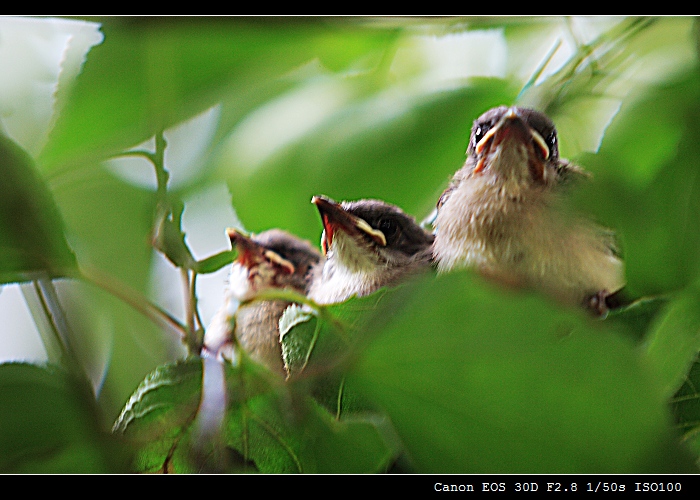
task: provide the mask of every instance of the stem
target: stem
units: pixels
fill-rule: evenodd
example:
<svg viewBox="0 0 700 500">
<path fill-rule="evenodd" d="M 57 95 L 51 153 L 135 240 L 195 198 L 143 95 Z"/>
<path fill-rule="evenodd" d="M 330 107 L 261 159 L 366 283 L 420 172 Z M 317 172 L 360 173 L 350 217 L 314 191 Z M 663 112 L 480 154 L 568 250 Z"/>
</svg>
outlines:
<svg viewBox="0 0 700 500">
<path fill-rule="evenodd" d="M 154 153 L 146 150 L 128 150 L 130 151 L 125 151 L 117 153 L 111 156 L 110 159 L 126 157 L 135 156 L 140 156 L 144 157 L 151 162 L 155 164 L 156 159 Z"/>
<path fill-rule="evenodd" d="M 47 353 L 47 358 L 50 363 L 56 363 L 74 376 L 76 381 L 83 385 L 87 391 L 94 396 L 94 391 L 89 374 L 79 357 L 74 347 L 76 338 L 65 313 L 60 303 L 57 291 L 52 280 L 47 273 L 43 272 L 30 283 L 21 286 L 22 293 L 33 317 Z"/>
<path fill-rule="evenodd" d="M 193 270 L 192 275 L 190 290 L 190 300 L 192 301 L 193 309 L 196 321 L 197 329 L 203 329 L 204 327 L 198 308 L 198 301 L 196 293 L 196 284 L 198 273 Z"/>
<path fill-rule="evenodd" d="M 195 302 L 192 297 L 193 280 L 190 279 L 190 270 L 181 267 L 180 271 L 183 284 L 184 295 L 185 318 L 187 331 L 185 343 L 190 354 L 196 354 L 199 352 L 199 348 L 195 333 L 196 329 L 195 322 Z"/>
<path fill-rule="evenodd" d="M 44 272 L 42 275 L 37 277 L 30 283 L 23 284 L 20 288 L 32 315 L 47 353 L 48 362 L 59 364 L 67 369 L 71 369 L 77 366 L 77 359 L 70 340 L 73 336 L 64 312 L 59 302 L 57 293 L 51 280 Z"/>
<path fill-rule="evenodd" d="M 184 288 L 185 325 L 181 323 L 164 311 L 141 297 L 135 300 L 132 293 L 125 293 L 123 285 L 118 285 L 104 276 L 93 278 L 94 283 L 119 297 L 151 319 L 156 322 L 167 325 L 177 331 L 181 341 L 186 345 L 190 354 L 198 354 L 201 344 L 197 334 L 197 324 L 201 327 L 201 319 L 196 306 L 197 302 L 195 293 L 196 273 L 190 269 L 189 259 L 182 261 L 177 259 Z M 163 129 L 159 129 L 154 135 L 155 145 L 154 153 L 144 150 L 133 150 L 124 152 L 114 156 L 143 156 L 153 164 L 157 182 L 154 242 L 165 224 L 171 223 L 168 219 L 172 218 L 172 223 L 181 228 L 182 206 L 169 198 L 168 189 L 169 173 L 165 166 L 165 151 L 167 144 Z M 168 252 L 158 245 L 154 246 L 163 253 Z M 189 249 L 185 248 L 189 255 Z"/>
<path fill-rule="evenodd" d="M 37 288 L 36 281 L 28 283 L 23 283 L 19 285 L 35 325 L 40 336 L 47 355 L 48 363 L 63 366 L 67 364 L 63 344 L 44 302 L 41 297 Z"/>
<path fill-rule="evenodd" d="M 342 377 L 338 392 L 337 404 L 336 413 L 336 420 L 340 420 L 340 418 L 342 410 L 342 400 L 344 392 L 345 384 L 345 377 Z"/>
<path fill-rule="evenodd" d="M 77 361 L 77 357 L 74 349 L 71 344 L 71 340 L 74 335 L 69 325 L 64 311 L 60 304 L 57 292 L 50 278 L 46 276 L 38 279 L 33 282 L 35 291 L 39 297 L 59 340 L 68 359 L 73 362 Z"/>
<path fill-rule="evenodd" d="M 163 309 L 149 301 L 145 296 L 112 277 L 96 269 L 92 268 L 88 270 L 83 267 L 76 278 L 81 279 L 100 288 L 123 301 L 152 321 L 159 326 L 167 328 L 176 334 L 181 341 L 185 342 L 187 338 L 187 327 Z"/>
<path fill-rule="evenodd" d="M 164 156 L 167 143 L 164 137 L 164 130 L 159 130 L 155 135 L 155 152 L 153 156 L 152 161 L 156 171 L 156 175 L 158 190 L 158 197 L 160 202 L 165 202 L 167 198 L 167 186 L 169 179 L 169 172 L 165 169 L 164 162 Z"/>
</svg>

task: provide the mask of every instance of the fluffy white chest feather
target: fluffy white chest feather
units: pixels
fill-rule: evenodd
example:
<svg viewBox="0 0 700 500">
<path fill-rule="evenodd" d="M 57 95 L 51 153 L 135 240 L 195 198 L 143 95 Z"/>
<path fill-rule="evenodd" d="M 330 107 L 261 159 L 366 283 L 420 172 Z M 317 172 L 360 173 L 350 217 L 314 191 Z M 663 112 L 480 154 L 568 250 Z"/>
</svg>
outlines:
<svg viewBox="0 0 700 500">
<path fill-rule="evenodd" d="M 615 256 L 603 237 L 601 229 L 578 218 L 566 216 L 552 205 L 557 202 L 549 191 L 530 188 L 522 190 L 515 182 L 508 185 L 494 183 L 483 176 L 465 180 L 453 191 L 440 209 L 436 221 L 435 256 L 441 271 L 462 267 L 473 267 L 508 282 L 544 289 L 566 300 L 578 302 L 590 294 L 603 290 L 615 291 L 624 285 L 622 262 Z"/>
<path fill-rule="evenodd" d="M 309 298 L 321 304 L 327 304 L 341 302 L 355 295 L 361 296 L 369 294 L 385 284 L 383 276 L 387 273 L 383 273 L 384 267 L 377 262 L 378 257 L 367 248 L 360 248 L 352 238 L 340 232 L 334 239 L 332 248 L 327 257 L 326 265 L 322 269 L 320 279 L 315 279 L 308 294 Z"/>
</svg>

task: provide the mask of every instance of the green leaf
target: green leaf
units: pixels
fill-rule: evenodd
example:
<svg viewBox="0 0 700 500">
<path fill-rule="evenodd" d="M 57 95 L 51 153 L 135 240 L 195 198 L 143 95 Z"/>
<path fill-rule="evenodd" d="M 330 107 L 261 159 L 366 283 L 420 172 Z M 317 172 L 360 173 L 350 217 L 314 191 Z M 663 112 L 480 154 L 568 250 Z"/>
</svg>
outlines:
<svg viewBox="0 0 700 500">
<path fill-rule="evenodd" d="M 658 295 L 678 291 L 696 280 L 700 272 L 700 226 L 696 222 L 700 213 L 700 172 L 696 158 L 700 157 L 700 108 L 698 104 L 700 73 L 695 69 L 675 81 L 654 89 L 636 104 L 620 113 L 603 142 L 600 154 L 583 158 L 580 162 L 595 173 L 594 182 L 576 192 L 576 204 L 592 213 L 606 225 L 616 229 L 623 242 L 629 291 L 640 296 Z"/>
<path fill-rule="evenodd" d="M 456 89 L 417 95 L 389 92 L 365 75 L 333 78 L 327 85 L 332 91 L 349 86 L 351 95 L 358 95 L 327 116 L 300 138 L 288 141 L 255 164 L 246 156 L 250 143 L 240 138 L 241 129 L 235 131 L 217 162 L 222 175 L 226 176 L 236 211 L 249 228 L 283 227 L 304 238 L 317 242 L 321 229 L 318 214 L 309 203 L 313 195 L 323 194 L 338 200 L 380 198 L 396 204 L 420 220 L 432 210 L 453 173 L 463 164 L 472 121 L 488 107 L 512 101 L 517 91 L 505 81 L 496 79 L 473 79 Z M 277 127 L 296 127 L 295 122 L 278 123 L 275 119 L 281 112 L 264 121 L 257 136 Z M 313 105 L 301 100 L 299 105 Z M 276 210 L 268 207 L 285 207 Z"/>
<path fill-rule="evenodd" d="M 670 303 L 653 327 L 645 344 L 645 354 L 651 364 L 657 372 L 661 384 L 667 397 L 671 397 L 686 379 L 688 373 L 700 350 L 700 292 L 697 287 L 692 287 Z"/>
<path fill-rule="evenodd" d="M 226 250 L 196 262 L 194 266 L 195 271 L 200 274 L 209 274 L 217 271 L 223 267 L 232 263 L 235 257 L 236 253 L 234 250 Z"/>
<path fill-rule="evenodd" d="M 286 309 L 279 321 L 283 355 L 290 377 L 302 374 L 305 370 L 317 376 L 327 373 L 343 365 L 347 359 L 357 348 L 361 339 L 353 333 L 361 330 L 363 324 L 381 301 L 388 289 L 381 289 L 363 298 L 353 297 L 341 303 L 321 306 L 314 310 L 293 304 Z"/>
<path fill-rule="evenodd" d="M 679 429 L 683 434 L 683 439 L 690 449 L 695 453 L 696 457 L 700 455 L 700 361 L 696 358 L 682 385 L 672 399 L 671 402 L 674 414 L 675 420 Z M 700 467 L 700 460 L 697 461 Z"/>
<path fill-rule="evenodd" d="M 330 23 L 311 20 L 296 22 L 239 18 L 149 18 L 119 21 L 107 18 L 103 24 L 104 42 L 90 51 L 87 60 L 41 155 L 42 163 L 48 165 L 63 165 L 70 161 L 103 158 L 149 139 L 159 129 L 166 128 L 237 94 L 245 95 L 298 66 L 319 57 L 332 68 L 344 67 L 357 56 L 382 49 L 393 35 L 390 30 L 374 29 L 357 30 L 351 23 Z M 327 43 L 331 36 L 335 44 Z"/>
<path fill-rule="evenodd" d="M 284 312 L 279 321 L 280 338 L 285 367 L 290 376 L 295 376 L 305 368 L 312 353 L 319 334 L 320 323 L 314 314 L 298 305 L 292 303 Z M 289 333 L 293 328 L 294 334 Z"/>
<path fill-rule="evenodd" d="M 201 392 L 202 372 L 201 359 L 192 358 L 179 363 L 160 366 L 145 378 L 128 401 L 113 427 L 113 431 L 122 436 L 134 446 L 136 453 L 134 468 L 135 472 L 177 472 L 182 473 L 196 471 L 191 463 L 187 440 L 199 406 Z"/>
<path fill-rule="evenodd" d="M 127 404 L 113 428 L 136 448 L 135 471 L 140 472 L 173 472 L 182 473 L 204 471 L 284 473 L 317 472 L 369 473 L 385 471 L 398 453 L 399 446 L 388 421 L 375 414 L 353 414 L 349 420 L 338 420 L 316 402 L 302 389 L 286 384 L 277 376 L 242 355 L 240 364 L 234 367 L 225 362 L 226 391 L 228 398 L 222 433 L 217 437 L 218 441 L 203 446 L 198 441 L 197 416 L 200 406 L 202 375 L 201 359 L 192 358 L 184 362 L 161 366 L 144 380 Z"/>
<path fill-rule="evenodd" d="M 638 341 L 645 338 L 657 317 L 664 309 L 669 302 L 669 298 L 664 296 L 658 296 L 654 297 L 644 297 L 634 300 L 630 303 L 610 311 L 606 319 L 606 324 L 613 326 L 622 332 L 627 332 L 629 338 Z"/>
<path fill-rule="evenodd" d="M 376 414 L 354 415 L 348 419 L 337 420 L 324 408 L 303 392 L 297 392 L 290 386 L 291 391 L 282 390 L 259 395 L 248 399 L 229 415 L 227 421 L 227 442 L 256 464 L 261 473 L 373 473 L 386 471 L 398 453 L 399 446 L 388 421 Z"/>
<path fill-rule="evenodd" d="M 156 230 L 153 242 L 154 248 L 161 252 L 177 267 L 184 269 L 192 269 L 197 266 L 196 261 L 185 241 L 186 236 L 182 229 L 182 214 L 184 210 L 184 206 L 181 202 L 176 205 L 162 211 L 158 216 L 158 220 L 156 220 Z"/>
<path fill-rule="evenodd" d="M 43 271 L 53 278 L 69 274 L 76 266 L 75 258 L 66 241 L 63 231 L 63 223 L 50 191 L 36 170 L 32 159 L 23 149 L 6 136 L 0 134 L 0 170 L 4 176 L 0 186 L 0 283 L 23 281 L 31 280 L 33 275 Z"/>
<path fill-rule="evenodd" d="M 17 363 L 0 364 L 0 391 L 3 395 L 3 403 L 0 407 L 0 470 L 4 473 L 43 473 L 50 474 L 69 473 L 74 474 L 126 472 L 127 450 L 100 428 L 100 417 L 94 405 L 94 397 L 86 388 L 64 373 L 54 368 Z"/>
<path fill-rule="evenodd" d="M 456 273 L 428 278 L 387 298 L 377 312 L 381 326 L 367 332 L 374 339 L 359 357 L 347 380 L 389 415 L 418 473 L 616 473 L 679 472 L 695 470 L 687 456 L 679 449 L 664 396 L 632 344 L 604 322 L 554 307 L 538 296 L 496 289 L 466 273 Z"/>
</svg>

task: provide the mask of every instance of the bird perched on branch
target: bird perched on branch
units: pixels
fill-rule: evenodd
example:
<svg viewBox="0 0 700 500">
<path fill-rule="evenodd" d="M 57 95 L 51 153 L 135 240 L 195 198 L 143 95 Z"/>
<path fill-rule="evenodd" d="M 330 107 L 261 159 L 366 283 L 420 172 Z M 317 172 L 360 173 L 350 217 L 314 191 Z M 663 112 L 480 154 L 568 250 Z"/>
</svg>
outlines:
<svg viewBox="0 0 700 500">
<path fill-rule="evenodd" d="M 273 229 L 250 237 L 235 229 L 228 229 L 227 233 L 238 254 L 232 267 L 223 305 L 216 314 L 205 331 L 202 350 L 202 392 L 194 430 L 193 458 L 204 471 L 222 472 L 226 470 L 227 456 L 221 434 L 223 430 L 228 403 L 224 364 L 226 360 L 236 363 L 242 348 L 252 358 L 280 375 L 287 376 L 280 340 L 279 320 L 290 302 L 282 299 L 254 299 L 259 293 L 272 289 L 287 289 L 302 294 L 307 292 L 311 268 L 321 260 L 320 252 L 309 243 L 279 229 Z"/>
<path fill-rule="evenodd" d="M 596 225 L 568 209 L 563 202 L 567 187 L 571 182 L 588 175 L 584 170 L 559 157 L 557 132 L 552 121 L 542 113 L 531 109 L 501 106 L 485 112 L 473 123 L 465 165 L 456 172 L 450 184 L 438 201 L 434 228 L 435 238 L 433 253 L 439 272 L 464 267 L 475 268 L 490 277 L 507 284 L 541 290 L 568 304 L 583 305 L 601 315 L 607 311 L 606 299 L 624 286 L 624 267 L 612 232 Z"/>
<path fill-rule="evenodd" d="M 272 229 L 250 237 L 233 228 L 226 231 L 233 245 L 237 250 L 238 256 L 232 267 L 224 305 L 215 316 L 205 333 L 204 351 L 219 357 L 230 358 L 235 355 L 235 344 L 240 345 L 250 356 L 278 373 L 285 374 L 279 335 L 279 319 L 290 302 L 285 300 L 251 300 L 260 292 L 271 289 L 288 289 L 304 295 L 307 291 L 312 269 L 321 259 L 321 253 L 309 243 L 279 229 Z"/>
<path fill-rule="evenodd" d="M 323 223 L 322 248 L 327 260 L 314 270 L 308 297 L 321 304 L 342 302 L 354 295 L 361 296 L 367 295 L 382 287 L 396 285 L 403 279 L 430 266 L 433 235 L 423 230 L 414 219 L 395 206 L 379 200 L 368 199 L 338 203 L 324 196 L 314 196 L 312 201 L 318 208 Z"/>
</svg>

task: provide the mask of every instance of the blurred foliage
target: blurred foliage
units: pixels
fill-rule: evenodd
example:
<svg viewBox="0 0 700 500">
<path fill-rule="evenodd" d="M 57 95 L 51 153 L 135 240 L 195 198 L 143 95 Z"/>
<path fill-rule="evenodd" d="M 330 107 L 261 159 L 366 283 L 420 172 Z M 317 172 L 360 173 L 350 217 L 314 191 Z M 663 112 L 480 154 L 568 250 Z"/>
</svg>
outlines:
<svg viewBox="0 0 700 500">
<path fill-rule="evenodd" d="M 692 18 L 485 18 L 209 18 L 83 18 L 98 25 L 104 39 L 88 51 L 74 82 L 59 82 L 44 144 L 38 150 L 23 144 L 16 122 L 2 121 L 0 162 L 5 176 L 0 188 L 0 275 L 4 284 L 27 281 L 38 271 L 70 277 L 57 287 L 86 380 L 77 380 L 75 367 L 0 364 L 0 385 L 8 398 L 0 409 L 0 470 L 7 472 L 261 472 L 698 473 L 700 414 L 698 355 L 700 344 L 700 86 L 697 21 Z M 223 228 L 240 225 L 255 233 L 277 226 L 317 242 L 322 228 L 310 199 L 320 193 L 337 199 L 382 198 L 423 219 L 463 161 L 472 120 L 491 106 L 513 103 L 538 107 L 550 114 L 559 129 L 562 154 L 593 173 L 593 180 L 572 194 L 573 205 L 618 232 L 624 250 L 629 288 L 637 302 L 603 320 L 595 320 L 532 295 L 496 289 L 467 272 L 425 277 L 376 295 L 286 318 L 285 351 L 294 375 L 286 382 L 246 358 L 224 370 L 229 403 L 220 440 L 204 450 L 194 434 L 201 394 L 202 363 L 193 350 L 207 321 L 197 308 L 204 300 L 221 301 L 224 278 L 212 289 L 202 287 L 203 275 L 223 268 L 232 258 Z M 220 185 L 229 193 L 228 199 L 206 199 Z M 52 30 L 55 20 L 34 18 L 36 26 Z"/>
<path fill-rule="evenodd" d="M 0 135 L 0 155 L 4 180 L 0 185 L 0 283 L 27 281 L 33 279 L 42 273 L 51 276 L 61 276 L 71 271 L 75 265 L 75 258 L 68 246 L 63 233 L 63 224 L 58 210 L 47 187 L 39 177 L 31 158 L 22 148 L 5 136 Z"/>
<path fill-rule="evenodd" d="M 98 413 L 93 396 L 85 384 L 54 367 L 40 367 L 28 364 L 7 363 L 0 366 L 0 386 L 3 396 L 3 403 L 0 407 L 0 469 L 8 473 L 97 473 L 128 472 L 130 468 L 126 449 L 118 440 L 99 425 Z"/>
</svg>

